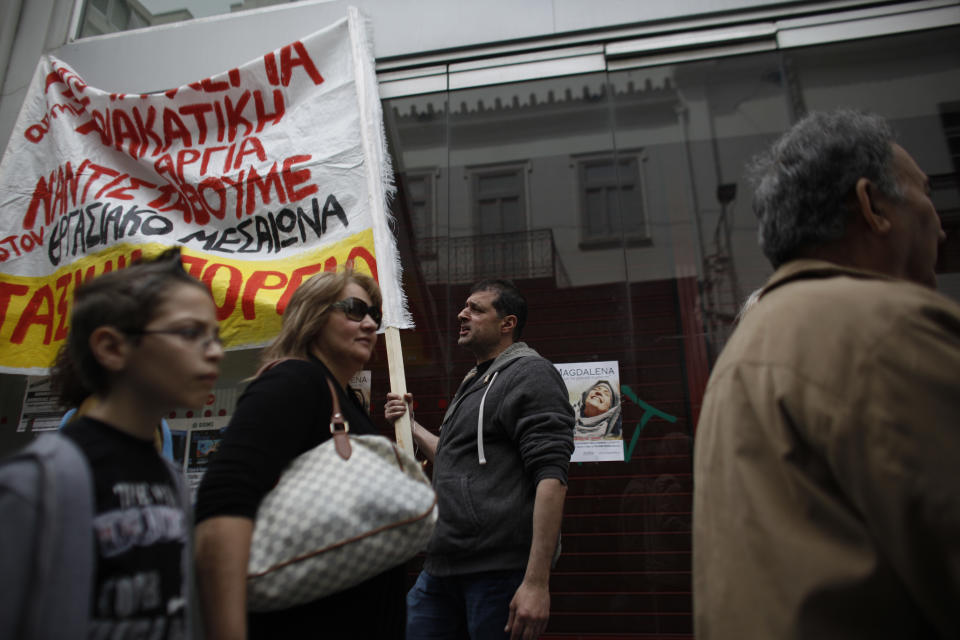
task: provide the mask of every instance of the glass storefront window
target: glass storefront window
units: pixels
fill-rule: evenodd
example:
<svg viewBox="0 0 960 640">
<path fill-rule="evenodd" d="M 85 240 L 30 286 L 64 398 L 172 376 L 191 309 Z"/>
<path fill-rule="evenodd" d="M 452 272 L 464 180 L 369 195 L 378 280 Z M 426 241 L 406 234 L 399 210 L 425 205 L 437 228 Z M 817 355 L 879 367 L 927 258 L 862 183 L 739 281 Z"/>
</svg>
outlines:
<svg viewBox="0 0 960 640">
<path fill-rule="evenodd" d="M 692 475 L 691 447 L 702 394 L 712 364 L 735 326 L 736 315 L 747 296 L 765 282 L 772 270 L 759 249 L 745 166 L 806 111 L 847 106 L 875 112 L 891 119 L 903 143 L 930 175 L 934 198 L 949 236 L 941 256 L 941 289 L 960 299 L 960 246 L 954 239 L 960 223 L 960 51 L 955 46 L 960 30 L 951 28 L 923 33 L 626 70 L 535 80 L 384 101 L 400 192 L 395 204 L 407 290 L 418 326 L 406 345 L 408 386 L 417 398 L 418 421 L 436 427 L 461 376 L 472 366 L 469 354 L 455 347 L 454 320 L 471 282 L 484 277 L 511 277 L 526 291 L 532 309 L 525 339 L 557 364 L 616 362 L 619 375 L 624 461 L 574 462 L 565 510 L 562 556 L 552 578 L 553 610 L 547 636 L 691 637 L 690 548 Z"/>
<path fill-rule="evenodd" d="M 690 449 L 692 424 L 685 395 L 682 329 L 669 234 L 659 235 L 653 222 L 662 218 L 649 191 L 652 137 L 619 149 L 616 132 L 637 124 L 636 106 L 652 103 L 656 119 L 666 116 L 675 130 L 676 117 L 661 88 L 628 89 L 627 105 L 617 106 L 618 90 L 603 73 L 538 80 L 385 101 L 387 126 L 400 182 L 394 213 L 398 217 L 407 291 L 415 305 L 417 362 L 407 361 L 408 388 L 416 395 L 418 421 L 436 427 L 460 378 L 472 365 L 469 353 L 455 347 L 454 321 L 471 283 L 487 276 L 514 279 L 527 295 L 531 313 L 524 339 L 558 365 L 616 364 L 623 419 L 619 462 L 586 462 L 573 464 L 564 525 L 563 555 L 553 575 L 553 633 L 661 631 L 688 634 L 691 628 L 689 613 Z M 628 254 L 650 252 L 663 267 L 635 280 L 628 279 Z"/>
</svg>

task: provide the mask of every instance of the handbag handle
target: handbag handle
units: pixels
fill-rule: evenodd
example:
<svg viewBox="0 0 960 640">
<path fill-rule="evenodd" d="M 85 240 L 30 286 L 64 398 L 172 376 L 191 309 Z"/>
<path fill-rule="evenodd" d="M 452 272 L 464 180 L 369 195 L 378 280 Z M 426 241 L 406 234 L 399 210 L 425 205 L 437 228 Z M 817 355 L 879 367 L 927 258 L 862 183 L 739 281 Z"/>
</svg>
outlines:
<svg viewBox="0 0 960 640">
<path fill-rule="evenodd" d="M 326 381 L 330 391 L 332 400 L 332 412 L 330 422 L 330 431 L 332 435 L 336 452 L 344 460 L 348 460 L 352 453 L 352 449 L 349 439 L 349 424 L 344 418 L 341 410 L 337 391 L 330 379 L 326 377 Z"/>
</svg>

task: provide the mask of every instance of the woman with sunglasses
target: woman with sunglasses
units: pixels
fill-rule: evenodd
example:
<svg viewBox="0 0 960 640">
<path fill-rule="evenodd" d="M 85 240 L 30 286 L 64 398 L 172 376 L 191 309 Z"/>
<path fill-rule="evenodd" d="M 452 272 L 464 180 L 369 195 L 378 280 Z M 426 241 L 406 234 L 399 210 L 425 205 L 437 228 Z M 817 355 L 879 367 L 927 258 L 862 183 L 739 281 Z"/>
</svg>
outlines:
<svg viewBox="0 0 960 640">
<path fill-rule="evenodd" d="M 226 638 L 273 638 L 402 639 L 405 623 L 405 574 L 403 564 L 354 587 L 319 600 L 280 611 L 258 613 L 246 612 L 246 575 L 255 516 L 262 498 L 273 488 L 285 467 L 295 458 L 330 438 L 329 424 L 333 405 L 327 379 L 334 383 L 341 410 L 355 435 L 378 432 L 347 383 L 368 362 L 374 351 L 381 319 L 379 287 L 371 277 L 349 271 L 317 274 L 298 287 L 284 313 L 281 332 L 262 354 L 262 367 L 239 400 L 217 455 L 212 459 L 200 487 L 196 507 L 197 569 L 207 640 Z"/>
</svg>

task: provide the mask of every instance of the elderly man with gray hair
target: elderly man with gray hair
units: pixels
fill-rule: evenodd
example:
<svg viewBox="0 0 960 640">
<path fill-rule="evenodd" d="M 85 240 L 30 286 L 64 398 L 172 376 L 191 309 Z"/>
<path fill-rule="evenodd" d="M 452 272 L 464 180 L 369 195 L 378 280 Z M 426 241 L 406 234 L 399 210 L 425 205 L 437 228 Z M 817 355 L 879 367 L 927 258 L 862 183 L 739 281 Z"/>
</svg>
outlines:
<svg viewBox="0 0 960 640">
<path fill-rule="evenodd" d="M 757 162 L 754 207 L 760 223 L 760 246 L 776 270 L 734 333 L 712 370 L 698 426 L 695 448 L 694 541 L 693 567 L 695 628 L 698 639 L 960 638 L 960 305 L 934 292 L 937 249 L 945 236 L 930 197 L 928 179 L 881 118 L 851 111 L 812 114 L 796 124 Z"/>
</svg>

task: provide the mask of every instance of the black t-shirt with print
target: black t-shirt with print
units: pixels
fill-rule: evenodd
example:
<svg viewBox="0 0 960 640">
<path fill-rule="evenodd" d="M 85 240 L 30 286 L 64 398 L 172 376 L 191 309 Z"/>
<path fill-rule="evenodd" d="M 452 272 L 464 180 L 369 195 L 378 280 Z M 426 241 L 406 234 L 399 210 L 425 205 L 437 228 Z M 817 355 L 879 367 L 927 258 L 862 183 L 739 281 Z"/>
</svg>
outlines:
<svg viewBox="0 0 960 640">
<path fill-rule="evenodd" d="M 189 524 L 169 468 L 157 452 L 152 441 L 142 440 L 88 417 L 81 417 L 63 429 L 63 433 L 74 441 L 86 455 L 92 469 L 95 494 L 94 539 L 96 568 L 88 638 L 154 638 L 171 640 L 187 637 L 183 565 Z"/>
</svg>

